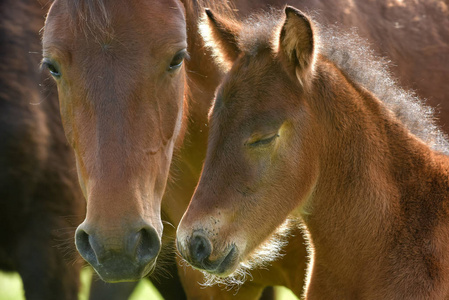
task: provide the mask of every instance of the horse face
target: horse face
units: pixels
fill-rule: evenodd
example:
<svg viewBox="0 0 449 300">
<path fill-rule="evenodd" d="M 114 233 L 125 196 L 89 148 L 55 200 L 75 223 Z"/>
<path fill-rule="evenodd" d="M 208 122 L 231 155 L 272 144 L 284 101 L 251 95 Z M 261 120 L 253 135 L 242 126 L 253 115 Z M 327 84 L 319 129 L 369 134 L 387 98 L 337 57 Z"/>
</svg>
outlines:
<svg viewBox="0 0 449 300">
<path fill-rule="evenodd" d="M 297 102 L 293 100 L 296 96 L 293 91 L 300 86 L 289 77 L 280 62 L 273 62 L 268 52 L 254 59 L 246 55 L 236 62 L 218 91 L 211 115 L 208 148 L 205 164 L 199 184 L 191 202 L 178 228 L 178 248 L 185 259 L 195 267 L 220 276 L 226 276 L 235 271 L 239 264 L 256 257 L 258 251 L 275 231 L 282 225 L 289 215 L 311 191 L 315 174 L 315 168 L 313 150 L 306 142 L 312 135 L 313 124 L 306 101 Z"/>
<path fill-rule="evenodd" d="M 56 0 L 47 17 L 43 39 L 44 57 L 43 63 L 57 81 L 62 119 L 66 135 L 75 152 L 79 181 L 87 201 L 87 216 L 76 232 L 76 243 L 78 251 L 96 270 L 104 281 L 137 280 L 151 272 L 155 265 L 161 244 L 162 226 L 160 214 L 160 203 L 165 187 L 175 143 L 181 129 L 185 78 L 183 60 L 186 55 L 186 28 L 183 9 L 177 1 L 168 2 L 127 1 L 126 5 L 117 0 L 94 3 L 78 1 L 78 7 L 68 1 Z"/>
<path fill-rule="evenodd" d="M 210 11 L 206 11 L 208 28 L 203 35 L 215 49 L 220 60 L 232 66 L 218 91 L 210 117 L 210 131 L 205 165 L 199 184 L 190 204 L 178 228 L 177 241 L 180 252 L 193 266 L 219 276 L 228 276 L 240 266 L 254 266 L 253 262 L 258 262 L 258 256 L 264 263 L 277 255 L 266 258 L 268 253 L 276 254 L 278 247 L 268 243 L 296 208 L 300 209 L 312 193 L 318 176 L 318 157 L 317 152 L 320 136 L 318 123 L 312 112 L 310 105 L 319 98 L 319 93 L 315 92 L 313 77 L 314 61 L 314 43 L 312 26 L 307 17 L 293 7 L 286 7 L 284 25 L 271 27 L 281 29 L 272 34 L 259 22 L 256 30 L 216 16 Z M 277 46 L 274 39 L 275 35 L 279 37 Z"/>
</svg>

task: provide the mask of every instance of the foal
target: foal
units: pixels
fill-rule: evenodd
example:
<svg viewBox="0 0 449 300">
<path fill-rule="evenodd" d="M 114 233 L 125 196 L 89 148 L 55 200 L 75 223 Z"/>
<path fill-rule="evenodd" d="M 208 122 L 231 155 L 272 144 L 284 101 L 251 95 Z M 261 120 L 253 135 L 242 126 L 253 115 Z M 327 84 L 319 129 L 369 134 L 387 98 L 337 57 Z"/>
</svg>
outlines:
<svg viewBox="0 0 449 300">
<path fill-rule="evenodd" d="M 420 102 L 393 85 L 386 77 L 374 75 L 378 89 L 373 89 L 366 80 L 376 69 L 365 68 L 366 60 L 354 61 L 333 33 L 321 35 L 309 17 L 293 7 L 285 7 L 285 17 L 274 15 L 251 19 L 247 25 L 228 21 L 207 12 L 205 36 L 213 46 L 223 65 L 232 65 L 227 76 L 219 88 L 210 115 L 210 128 L 207 155 L 201 179 L 193 198 L 178 228 L 178 248 L 183 257 L 195 267 L 220 277 L 231 275 L 241 264 L 252 259 L 277 229 L 290 218 L 302 217 L 309 246 L 310 260 L 305 296 L 311 299 L 441 299 L 449 297 L 449 182 L 449 160 L 438 150 L 446 150 L 447 143 Z M 356 43 L 348 43 L 356 51 L 361 51 Z"/>
</svg>

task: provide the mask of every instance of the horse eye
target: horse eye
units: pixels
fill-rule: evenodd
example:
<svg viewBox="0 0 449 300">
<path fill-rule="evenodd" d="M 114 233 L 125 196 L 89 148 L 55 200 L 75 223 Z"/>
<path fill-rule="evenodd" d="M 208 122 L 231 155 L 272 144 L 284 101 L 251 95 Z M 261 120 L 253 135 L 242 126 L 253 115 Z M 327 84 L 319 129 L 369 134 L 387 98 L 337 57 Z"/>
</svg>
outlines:
<svg viewBox="0 0 449 300">
<path fill-rule="evenodd" d="M 185 49 L 184 49 L 175 54 L 175 55 L 170 63 L 169 67 L 169 71 L 173 71 L 179 69 L 182 65 L 185 58 L 189 56 L 188 55 Z"/>
<path fill-rule="evenodd" d="M 272 142 L 278 137 L 279 137 L 279 134 L 277 133 L 275 134 L 267 137 L 263 137 L 261 138 L 246 144 L 249 146 L 252 147 L 256 147 L 270 144 Z"/>
<path fill-rule="evenodd" d="M 53 77 L 58 78 L 62 75 L 61 74 L 58 68 L 54 63 L 49 60 L 45 59 L 42 64 L 42 65 L 48 69 L 50 73 Z"/>
</svg>

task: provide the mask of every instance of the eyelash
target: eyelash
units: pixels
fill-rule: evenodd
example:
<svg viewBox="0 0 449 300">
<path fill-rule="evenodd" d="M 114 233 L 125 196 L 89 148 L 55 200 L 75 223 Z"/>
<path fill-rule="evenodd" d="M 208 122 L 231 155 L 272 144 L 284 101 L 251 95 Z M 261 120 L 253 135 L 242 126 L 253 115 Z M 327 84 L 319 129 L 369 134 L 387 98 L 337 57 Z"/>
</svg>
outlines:
<svg viewBox="0 0 449 300">
<path fill-rule="evenodd" d="M 279 137 L 279 134 L 276 134 L 267 138 L 263 138 L 247 144 L 248 146 L 252 147 L 256 147 L 270 144 L 272 142 L 278 137 Z"/>
<path fill-rule="evenodd" d="M 47 68 L 52 76 L 56 78 L 59 78 L 61 75 L 61 73 L 55 65 L 54 63 L 53 63 L 49 60 L 44 60 L 42 64 L 42 66 Z"/>
<path fill-rule="evenodd" d="M 174 71 L 180 68 L 182 65 L 185 59 L 188 59 L 189 57 L 186 50 L 182 50 L 177 53 L 176 53 L 171 62 L 169 66 L 169 71 Z"/>
</svg>

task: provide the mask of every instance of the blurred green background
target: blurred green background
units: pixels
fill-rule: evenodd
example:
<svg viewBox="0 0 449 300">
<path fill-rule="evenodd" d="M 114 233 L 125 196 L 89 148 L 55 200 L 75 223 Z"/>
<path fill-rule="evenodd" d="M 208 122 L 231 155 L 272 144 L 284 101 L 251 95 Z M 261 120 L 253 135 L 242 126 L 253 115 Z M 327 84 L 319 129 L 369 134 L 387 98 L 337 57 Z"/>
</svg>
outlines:
<svg viewBox="0 0 449 300">
<path fill-rule="evenodd" d="M 25 299 L 22 287 L 22 282 L 20 276 L 16 273 L 6 273 L 0 272 L 0 300 L 25 300 Z M 130 300 L 164 300 L 157 291 L 151 284 L 149 280 L 143 280 L 138 285 L 129 299 Z M 88 300 L 88 295 L 90 286 L 91 274 L 91 269 L 84 269 L 81 276 L 82 286 L 79 297 L 80 300 Z M 293 295 L 287 288 L 276 287 L 277 299 L 284 300 L 297 300 L 298 298 Z"/>
</svg>

